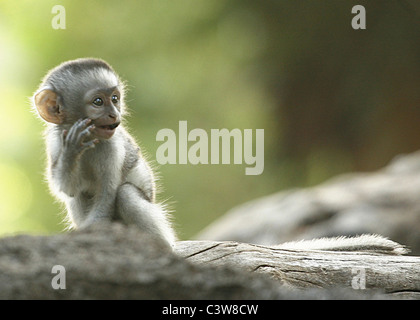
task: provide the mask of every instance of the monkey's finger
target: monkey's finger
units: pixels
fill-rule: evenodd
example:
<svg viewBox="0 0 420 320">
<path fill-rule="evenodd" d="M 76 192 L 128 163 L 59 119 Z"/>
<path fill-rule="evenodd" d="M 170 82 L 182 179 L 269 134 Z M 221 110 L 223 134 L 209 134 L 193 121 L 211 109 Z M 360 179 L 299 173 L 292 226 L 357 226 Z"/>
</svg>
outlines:
<svg viewBox="0 0 420 320">
<path fill-rule="evenodd" d="M 73 126 L 71 127 L 69 132 L 68 137 L 69 140 L 73 140 L 78 139 L 78 138 L 80 131 L 84 130 L 88 124 L 92 121 L 92 120 L 88 118 L 86 119 L 81 119 L 77 120 Z"/>
<path fill-rule="evenodd" d="M 83 149 L 87 150 L 88 149 L 94 148 L 99 142 L 99 140 L 97 139 L 96 139 L 83 143 L 82 144 Z"/>
<path fill-rule="evenodd" d="M 68 130 L 63 130 L 61 138 L 63 139 L 61 140 L 64 147 L 65 146 L 67 145 L 67 140 Z"/>
<path fill-rule="evenodd" d="M 84 119 L 80 119 L 76 121 L 69 130 L 67 136 L 70 141 L 79 127 L 81 122 Z"/>
<path fill-rule="evenodd" d="M 88 118 L 87 118 L 82 121 L 82 122 L 84 126 L 85 126 L 89 125 L 92 121 L 92 119 Z"/>
<path fill-rule="evenodd" d="M 92 124 L 81 132 L 79 133 L 78 137 L 78 141 L 84 142 L 86 138 L 90 136 L 93 130 L 96 128 L 95 125 Z"/>
</svg>

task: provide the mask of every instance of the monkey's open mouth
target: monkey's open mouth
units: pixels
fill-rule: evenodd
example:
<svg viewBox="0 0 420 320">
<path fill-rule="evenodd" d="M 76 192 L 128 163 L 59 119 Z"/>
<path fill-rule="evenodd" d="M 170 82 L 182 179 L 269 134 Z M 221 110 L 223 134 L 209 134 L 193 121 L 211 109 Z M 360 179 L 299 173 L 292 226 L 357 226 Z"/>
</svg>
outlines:
<svg viewBox="0 0 420 320">
<path fill-rule="evenodd" d="M 107 139 L 111 138 L 115 132 L 115 129 L 119 126 L 120 122 L 116 122 L 116 123 L 104 125 L 100 125 L 96 124 L 95 134 L 98 138 Z"/>
<path fill-rule="evenodd" d="M 106 130 L 113 130 L 119 126 L 120 122 L 119 122 L 109 125 L 98 126 L 98 128 Z"/>
</svg>

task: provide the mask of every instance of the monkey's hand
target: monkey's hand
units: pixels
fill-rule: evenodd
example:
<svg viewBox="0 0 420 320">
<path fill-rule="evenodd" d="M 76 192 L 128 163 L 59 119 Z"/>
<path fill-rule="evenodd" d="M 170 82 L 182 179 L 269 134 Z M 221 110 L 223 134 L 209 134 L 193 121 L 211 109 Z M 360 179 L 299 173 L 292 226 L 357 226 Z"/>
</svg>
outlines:
<svg viewBox="0 0 420 320">
<path fill-rule="evenodd" d="M 66 157 L 76 158 L 82 155 L 84 151 L 94 147 L 100 140 L 96 139 L 89 140 L 91 133 L 95 128 L 95 124 L 90 124 L 92 120 L 90 119 L 80 119 L 68 130 L 63 131 L 63 152 Z"/>
<path fill-rule="evenodd" d="M 97 139 L 88 140 L 91 136 L 91 131 L 95 129 L 95 125 L 88 125 L 91 123 L 91 119 L 80 119 L 68 130 L 63 131 L 62 138 L 62 146 L 61 151 L 57 156 L 56 160 L 52 160 L 51 167 L 52 185 L 57 191 L 62 192 L 72 197 L 76 194 L 80 180 L 79 181 L 80 175 L 78 172 L 80 156 L 87 150 L 94 147 L 100 141 Z"/>
</svg>

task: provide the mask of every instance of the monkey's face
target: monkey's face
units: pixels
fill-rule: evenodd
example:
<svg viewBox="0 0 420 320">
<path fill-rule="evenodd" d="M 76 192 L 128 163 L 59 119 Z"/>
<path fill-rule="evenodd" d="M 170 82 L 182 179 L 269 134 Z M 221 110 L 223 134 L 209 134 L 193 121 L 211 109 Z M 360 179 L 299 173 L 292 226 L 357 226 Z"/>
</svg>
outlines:
<svg viewBox="0 0 420 320">
<path fill-rule="evenodd" d="M 121 112 L 123 108 L 123 98 L 124 86 L 117 75 L 107 63 L 99 59 L 87 58 L 84 58 L 66 62 L 50 71 L 43 82 L 40 88 L 35 94 L 33 100 L 34 104 L 40 115 L 45 121 L 61 126 L 65 129 L 69 128 L 80 119 L 90 118 L 95 128 L 90 132 L 99 139 L 108 139 L 112 137 L 120 124 L 121 118 Z"/>
<path fill-rule="evenodd" d="M 86 92 L 84 101 L 85 103 L 86 117 L 90 118 L 95 126 L 95 128 L 92 133 L 98 138 L 103 139 L 108 139 L 112 137 L 120 123 L 121 119 L 121 93 L 117 86 L 108 88 L 92 89 Z"/>
</svg>

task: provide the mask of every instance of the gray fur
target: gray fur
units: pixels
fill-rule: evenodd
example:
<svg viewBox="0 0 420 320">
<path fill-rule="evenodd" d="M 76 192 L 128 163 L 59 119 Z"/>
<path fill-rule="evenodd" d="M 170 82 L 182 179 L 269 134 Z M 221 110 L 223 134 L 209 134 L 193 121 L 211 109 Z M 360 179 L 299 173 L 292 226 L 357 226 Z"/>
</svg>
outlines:
<svg viewBox="0 0 420 320">
<path fill-rule="evenodd" d="M 167 214 L 160 205 L 155 203 L 155 183 L 153 174 L 145 159 L 141 155 L 140 149 L 128 132 L 120 124 L 110 138 L 99 139 L 94 135 L 99 126 L 95 122 L 101 119 L 110 120 L 111 116 L 119 121 L 124 109 L 123 97 L 124 85 L 110 66 L 105 61 L 89 58 L 65 62 L 48 73 L 36 94 L 46 89 L 54 91 L 58 95 L 57 104 L 60 110 L 65 116 L 60 124 L 49 123 L 46 132 L 46 141 L 48 160 L 47 176 L 52 193 L 66 204 L 68 215 L 68 219 L 72 227 L 83 228 L 102 220 L 120 220 L 125 223 L 134 225 L 173 245 L 175 240 L 175 234 L 168 221 Z M 113 88 L 118 88 L 121 94 L 118 104 L 104 104 L 104 108 L 92 108 L 86 100 L 86 94 L 91 90 L 102 90 L 101 92 L 112 92 Z M 88 117 L 90 108 L 90 114 L 96 115 Z"/>
<path fill-rule="evenodd" d="M 410 251 L 400 244 L 379 235 L 368 234 L 352 237 L 342 237 L 322 238 L 310 240 L 306 240 L 291 242 L 287 242 L 276 246 L 275 248 L 295 250 L 314 250 L 337 251 L 351 251 L 368 252 L 385 254 L 398 255 L 406 254 Z"/>
</svg>

